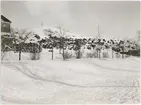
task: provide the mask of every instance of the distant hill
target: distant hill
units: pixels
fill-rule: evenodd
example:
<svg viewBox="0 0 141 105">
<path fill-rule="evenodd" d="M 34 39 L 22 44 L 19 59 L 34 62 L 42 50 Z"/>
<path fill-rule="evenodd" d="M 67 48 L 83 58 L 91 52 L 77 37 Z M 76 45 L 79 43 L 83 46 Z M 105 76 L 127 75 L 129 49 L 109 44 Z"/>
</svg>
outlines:
<svg viewBox="0 0 141 105">
<path fill-rule="evenodd" d="M 44 39 L 45 37 L 48 38 L 50 34 L 53 36 L 61 37 L 59 36 L 61 36 L 60 31 L 60 29 L 58 28 L 51 27 L 47 27 L 45 28 L 38 28 L 32 29 L 33 33 L 39 35 L 40 37 L 40 38 Z M 90 38 L 88 37 L 80 36 L 80 35 L 69 32 L 65 32 L 65 33 L 64 37 L 71 38 Z M 63 31 L 63 30 L 62 29 L 62 31 Z"/>
</svg>

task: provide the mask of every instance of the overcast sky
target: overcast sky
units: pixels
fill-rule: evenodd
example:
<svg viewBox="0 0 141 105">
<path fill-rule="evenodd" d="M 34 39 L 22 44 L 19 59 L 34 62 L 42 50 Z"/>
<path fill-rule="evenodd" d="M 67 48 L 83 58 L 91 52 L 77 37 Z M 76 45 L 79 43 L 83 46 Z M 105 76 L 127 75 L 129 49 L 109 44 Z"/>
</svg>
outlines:
<svg viewBox="0 0 141 105">
<path fill-rule="evenodd" d="M 36 28 L 41 27 L 41 22 L 45 23 L 44 24 L 44 27 L 47 26 L 55 27 L 59 25 L 61 25 L 71 31 L 71 32 L 85 36 L 96 36 L 97 34 L 97 27 L 99 23 L 100 32 L 102 37 L 132 37 L 137 35 L 137 31 L 140 27 L 140 5 L 138 0 L 138 2 L 132 1 L 108 1 L 102 2 L 104 1 L 71 1 L 67 2 L 63 1 L 51 1 L 29 1 L 31 2 L 25 1 L 6 1 L 2 1 L 1 5 L 2 9 L 1 10 L 3 15 L 7 17 L 8 19 L 12 21 L 11 27 L 16 28 Z"/>
</svg>

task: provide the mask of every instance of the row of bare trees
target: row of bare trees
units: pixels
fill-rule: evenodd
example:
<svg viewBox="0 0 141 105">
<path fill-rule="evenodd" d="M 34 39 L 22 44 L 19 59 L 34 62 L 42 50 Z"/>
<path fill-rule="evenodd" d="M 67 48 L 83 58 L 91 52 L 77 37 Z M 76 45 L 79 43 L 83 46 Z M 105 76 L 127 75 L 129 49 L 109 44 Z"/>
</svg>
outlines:
<svg viewBox="0 0 141 105">
<path fill-rule="evenodd" d="M 51 48 L 50 52 L 52 52 L 52 59 L 54 58 L 53 55 L 54 57 L 54 52 L 53 50 L 55 46 L 56 48 L 56 43 L 60 44 L 59 45 L 59 53 L 62 54 L 63 60 L 67 59 L 65 57 L 65 49 L 67 45 L 68 47 L 70 40 L 69 38 L 66 38 L 66 35 L 68 30 L 65 29 L 60 26 L 56 28 L 60 29 L 59 30 L 59 35 L 60 36 L 56 37 L 55 33 L 54 33 L 50 31 L 50 35 L 48 34 L 50 36 L 49 39 L 43 39 L 45 40 L 38 43 L 41 45 L 42 45 L 42 43 L 50 42 Z M 19 54 L 19 60 L 21 60 L 21 56 L 22 50 L 24 46 L 24 44 L 28 38 L 29 39 L 33 34 L 33 32 L 31 31 L 26 30 L 28 29 L 11 29 L 12 42 L 8 41 L 4 41 L 3 39 L 5 39 L 6 38 L 2 38 L 2 42 L 2 46 L 8 45 L 9 47 L 13 44 L 18 44 L 19 48 L 18 50 Z M 88 43 L 93 49 L 96 48 L 97 56 L 97 57 L 101 58 L 100 54 L 101 52 L 102 47 L 108 42 L 101 42 L 101 39 L 97 39 L 96 41 L 94 40 L 92 40 L 93 41 L 89 43 L 89 41 L 92 41 L 90 40 L 92 39 L 85 40 L 87 39 L 72 39 L 73 43 L 71 43 L 75 46 L 74 50 L 75 50 L 77 54 L 76 58 L 81 58 L 81 47 L 87 43 Z M 114 46 L 110 46 L 113 45 L 114 41 L 111 41 L 112 44 L 109 46 L 106 47 L 108 48 L 112 48 L 112 54 L 113 56 L 113 51 L 119 52 L 119 48 L 123 53 L 121 54 L 124 55 L 125 50 L 124 52 L 125 47 L 124 45 L 124 41 L 120 41 L 120 43 L 118 43 Z M 5 47 L 1 48 L 3 49 L 2 51 L 4 52 L 6 48 Z M 4 44 L 7 42 L 12 43 L 10 44 Z M 140 37 L 140 33 L 138 36 L 138 40 Z M 139 46 L 140 46 L 140 44 L 136 44 Z M 138 48 L 139 50 L 141 49 L 139 48 Z M 124 57 L 123 55 L 122 57 Z"/>
<path fill-rule="evenodd" d="M 127 41 L 127 43 L 129 43 L 128 47 L 126 44 L 126 41 L 119 40 L 121 41 L 117 43 L 115 43 L 112 39 L 109 43 L 111 44 L 107 45 L 106 46 L 107 42 L 105 41 L 106 42 L 101 42 L 101 39 L 96 40 L 92 40 L 92 42 L 91 42 L 86 41 L 85 43 L 83 39 L 75 39 L 71 40 L 64 37 L 57 38 L 53 38 L 52 36 L 51 40 L 55 40 L 52 42 L 56 43 L 59 42 L 59 52 L 60 54 L 62 49 L 62 51 L 63 61 L 64 59 L 65 61 L 64 52 L 66 48 L 66 46 L 69 46 L 69 42 L 71 41 L 74 43 L 70 44 L 76 46 L 73 48 L 76 52 L 77 53 L 77 57 L 75 57 L 79 59 L 81 56 L 81 50 L 80 52 L 81 47 L 87 43 L 88 44 L 89 42 L 89 45 L 93 48 L 91 49 L 96 49 L 98 59 L 99 58 L 101 58 L 100 54 L 102 49 L 102 48 L 107 49 L 111 48 L 112 50 L 112 59 L 113 57 L 113 52 L 117 52 L 121 54 L 122 54 L 122 58 L 124 58 L 124 55 L 127 54 L 131 54 L 131 52 L 135 52 L 137 49 L 137 47 L 135 46 L 133 47 L 133 51 L 125 51 L 130 48 L 132 44 L 131 42 Z M 57 44 L 53 44 L 55 45 Z"/>
<path fill-rule="evenodd" d="M 5 55 L 4 52 L 5 54 L 8 50 L 16 52 L 18 51 L 19 55 L 19 59 L 18 57 L 19 60 L 23 59 L 20 57 L 22 57 L 21 55 L 22 51 L 29 49 L 30 48 L 24 48 L 27 47 L 25 42 L 31 37 L 32 37 L 33 34 L 32 31 L 28 31 L 27 29 L 15 29 L 11 28 L 11 35 L 10 37 L 5 35 L 1 36 L 2 41 L 1 45 L 2 45 L 1 51 L 2 50 L 3 55 Z M 31 43 L 32 49 L 30 49 L 30 53 L 34 53 L 32 54 L 36 55 L 37 50 L 34 49 L 37 49 L 38 46 L 35 45 L 37 44 Z M 29 42 L 28 44 L 30 44 Z M 4 58 L 3 56 L 2 58 Z"/>
</svg>

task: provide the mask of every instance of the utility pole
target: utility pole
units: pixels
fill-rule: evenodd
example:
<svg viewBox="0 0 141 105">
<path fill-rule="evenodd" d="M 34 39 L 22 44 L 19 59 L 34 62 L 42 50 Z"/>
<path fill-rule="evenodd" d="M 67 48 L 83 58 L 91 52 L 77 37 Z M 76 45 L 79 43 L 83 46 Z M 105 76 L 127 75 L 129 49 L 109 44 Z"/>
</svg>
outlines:
<svg viewBox="0 0 141 105">
<path fill-rule="evenodd" d="M 97 28 L 98 32 L 98 38 L 100 39 L 101 38 L 100 34 L 99 23 Z"/>
<path fill-rule="evenodd" d="M 101 37 L 100 34 L 99 23 L 97 28 L 98 34 L 98 39 L 102 38 Z M 100 49 L 97 51 L 99 52 L 97 52 L 99 56 L 99 60 L 100 59 L 100 55 L 101 49 Z M 101 44 L 100 46 L 100 41 L 99 43 L 99 49 L 100 48 Z"/>
<path fill-rule="evenodd" d="M 41 26 L 43 29 L 43 22 L 41 22 Z"/>
<path fill-rule="evenodd" d="M 124 58 L 124 41 L 123 44 L 123 51 L 122 58 Z"/>
</svg>

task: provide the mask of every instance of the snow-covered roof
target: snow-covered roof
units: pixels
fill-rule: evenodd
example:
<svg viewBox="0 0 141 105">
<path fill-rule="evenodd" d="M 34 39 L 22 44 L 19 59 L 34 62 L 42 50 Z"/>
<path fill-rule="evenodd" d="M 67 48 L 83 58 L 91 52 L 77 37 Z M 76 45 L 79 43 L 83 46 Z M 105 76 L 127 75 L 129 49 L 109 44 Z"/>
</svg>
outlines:
<svg viewBox="0 0 141 105">
<path fill-rule="evenodd" d="M 32 29 L 33 33 L 39 35 L 43 40 L 46 36 L 47 38 L 50 36 L 48 36 L 50 32 L 54 33 L 51 35 L 54 36 L 60 37 L 61 36 L 60 31 L 60 29 L 59 28 L 51 27 L 44 27 L 42 28 L 36 28 Z M 94 36 L 83 36 L 79 34 L 77 34 L 70 32 L 66 32 L 64 36 L 62 37 L 71 38 L 76 38 L 81 39 L 86 38 L 87 39 L 96 37 Z M 106 38 L 104 39 L 110 39 L 108 38 L 110 37 Z"/>
<path fill-rule="evenodd" d="M 49 33 L 45 30 L 50 30 L 53 34 L 54 32 L 53 36 L 61 37 L 59 36 L 61 36 L 60 31 L 60 29 L 52 27 L 46 27 L 42 28 L 36 28 L 32 29 L 33 33 L 38 35 L 42 38 L 44 39 L 45 37 L 49 37 L 48 35 Z M 71 38 L 83 38 L 83 36 L 80 36 L 80 35 L 69 32 L 66 32 L 64 36 L 64 37 Z"/>
<path fill-rule="evenodd" d="M 37 43 L 38 41 L 38 39 L 34 37 L 28 39 L 24 42 L 27 43 Z"/>
<path fill-rule="evenodd" d="M 49 36 L 45 35 L 45 33 L 43 29 L 41 28 L 35 28 L 37 29 L 32 29 L 33 33 L 39 35 L 41 39 L 45 39 L 43 38 L 47 37 Z"/>
<path fill-rule="evenodd" d="M 3 22 L 7 22 L 11 23 L 11 21 L 5 17 L 6 16 L 1 15 L 1 20 L 5 21 Z"/>
</svg>

